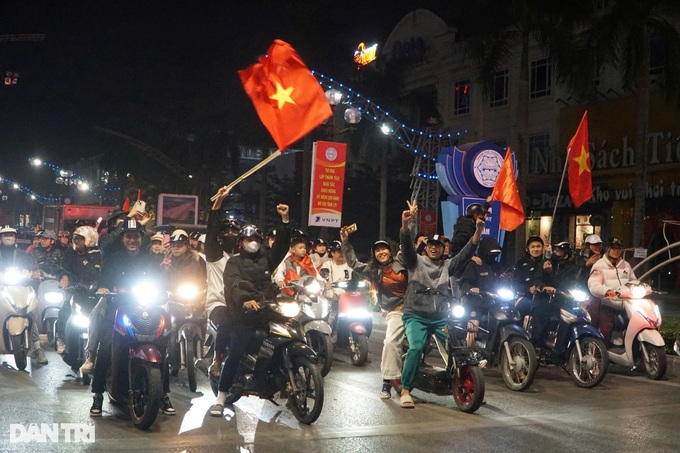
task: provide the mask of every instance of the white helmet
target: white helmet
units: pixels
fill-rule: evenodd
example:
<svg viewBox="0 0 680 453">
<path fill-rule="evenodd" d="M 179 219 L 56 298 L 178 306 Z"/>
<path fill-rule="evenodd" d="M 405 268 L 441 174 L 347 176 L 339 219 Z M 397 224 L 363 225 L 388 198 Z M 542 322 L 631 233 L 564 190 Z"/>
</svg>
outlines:
<svg viewBox="0 0 680 453">
<path fill-rule="evenodd" d="M 0 229 L 0 235 L 4 235 L 5 233 L 9 233 L 13 235 L 8 235 L 2 238 L 2 245 L 9 247 L 16 245 L 17 233 L 16 229 L 6 225 Z"/>
<path fill-rule="evenodd" d="M 587 236 L 585 240 L 585 244 L 602 244 L 603 242 L 599 235 L 595 234 L 590 234 L 592 235 Z"/>
<path fill-rule="evenodd" d="M 12 233 L 17 234 L 17 230 L 16 229 L 9 226 L 10 225 L 6 225 L 1 228 L 0 229 L 0 234 L 7 233 Z"/>
<path fill-rule="evenodd" d="M 85 247 L 90 248 L 96 246 L 98 241 L 98 236 L 97 232 L 93 227 L 89 226 L 81 226 L 74 231 L 73 236 L 80 236 L 84 238 L 84 243 Z"/>
</svg>

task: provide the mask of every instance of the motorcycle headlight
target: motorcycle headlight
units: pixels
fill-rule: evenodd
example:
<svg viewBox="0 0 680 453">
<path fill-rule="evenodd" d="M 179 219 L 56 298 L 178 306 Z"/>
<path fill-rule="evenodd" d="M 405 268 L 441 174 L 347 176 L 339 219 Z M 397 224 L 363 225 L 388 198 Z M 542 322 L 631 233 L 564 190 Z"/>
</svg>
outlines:
<svg viewBox="0 0 680 453">
<path fill-rule="evenodd" d="M 64 296 L 62 292 L 47 292 L 44 294 L 45 300 L 46 302 L 51 303 L 58 303 L 63 302 L 64 298 Z"/>
<path fill-rule="evenodd" d="M 278 306 L 278 310 L 283 316 L 288 317 L 293 317 L 297 316 L 300 312 L 300 304 L 296 302 L 279 302 L 277 306 Z"/>
<path fill-rule="evenodd" d="M 586 301 L 588 297 L 584 291 L 576 289 L 572 289 L 571 291 L 570 289 L 570 293 L 576 302 L 582 302 Z"/>
<path fill-rule="evenodd" d="M 2 279 L 4 283 L 8 286 L 15 286 L 19 284 L 23 278 L 23 274 L 19 269 L 15 268 L 7 268 L 3 274 Z"/>
<path fill-rule="evenodd" d="M 346 289 L 348 286 L 348 282 L 346 281 L 339 281 L 341 282 L 337 282 L 336 284 L 338 288 Z"/>
<path fill-rule="evenodd" d="M 84 328 L 88 328 L 89 326 L 89 318 L 86 316 L 80 313 L 76 313 L 73 317 L 73 322 L 77 327 Z"/>
<path fill-rule="evenodd" d="M 367 287 L 367 285 L 366 281 L 361 281 L 357 283 L 357 288 L 359 289 L 363 289 Z"/>
<path fill-rule="evenodd" d="M 644 286 L 640 285 L 630 287 L 631 291 L 632 298 L 637 299 L 641 299 L 645 297 L 646 295 L 646 289 Z"/>
<path fill-rule="evenodd" d="M 175 294 L 180 298 L 185 299 L 192 299 L 196 297 L 198 293 L 198 289 L 195 285 L 189 284 L 184 284 L 179 286 L 176 290 Z"/>
<path fill-rule="evenodd" d="M 502 288 L 497 291 L 497 294 L 501 300 L 508 301 L 513 300 L 514 298 L 514 292 L 511 290 L 506 288 Z"/>
<path fill-rule="evenodd" d="M 321 290 L 321 286 L 318 281 L 315 279 L 310 282 L 310 283 L 306 284 L 304 288 L 307 295 L 314 295 L 318 294 Z"/>
<path fill-rule="evenodd" d="M 158 296 L 159 292 L 157 287 L 151 282 L 142 282 L 133 287 L 132 293 L 135 298 L 139 304 L 145 306 L 154 302 Z"/>
<path fill-rule="evenodd" d="M 368 318 L 372 317 L 372 313 L 367 310 L 363 309 L 353 309 L 339 314 L 338 316 L 344 318 L 348 318 L 352 319 L 359 318 Z"/>
<path fill-rule="evenodd" d="M 451 313 L 454 318 L 463 318 L 465 315 L 465 310 L 464 306 L 460 304 L 455 304 L 451 309 Z"/>
</svg>

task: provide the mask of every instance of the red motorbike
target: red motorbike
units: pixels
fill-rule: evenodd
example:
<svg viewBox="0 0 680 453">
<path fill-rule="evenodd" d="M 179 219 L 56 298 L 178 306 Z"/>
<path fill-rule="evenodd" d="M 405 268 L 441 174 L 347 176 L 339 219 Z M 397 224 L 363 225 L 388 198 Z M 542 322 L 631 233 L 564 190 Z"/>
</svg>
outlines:
<svg viewBox="0 0 680 453">
<path fill-rule="evenodd" d="M 335 328 L 337 332 L 337 346 L 348 348 L 350 352 L 351 361 L 354 366 L 361 366 L 366 363 L 368 356 L 368 342 L 372 329 L 372 314 L 369 305 L 368 285 L 366 281 L 352 280 L 334 283 L 333 287 L 345 290 L 339 297 L 338 308 L 338 314 Z"/>
</svg>

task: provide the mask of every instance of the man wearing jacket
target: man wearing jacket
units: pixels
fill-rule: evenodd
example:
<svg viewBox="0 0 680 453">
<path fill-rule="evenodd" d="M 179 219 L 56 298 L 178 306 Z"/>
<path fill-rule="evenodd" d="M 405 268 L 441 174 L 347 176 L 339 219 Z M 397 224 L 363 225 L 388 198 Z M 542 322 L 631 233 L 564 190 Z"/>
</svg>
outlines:
<svg viewBox="0 0 680 453">
<path fill-rule="evenodd" d="M 403 319 L 405 331 L 409 342 L 409 347 L 402 372 L 402 381 L 401 406 L 405 408 L 414 408 L 414 403 L 410 393 L 419 365 L 424 345 L 431 334 L 435 334 L 442 340 L 446 340 L 445 329 L 447 325 L 448 310 L 447 295 L 450 274 L 460 265 L 470 260 L 474 254 L 479 243 L 485 222 L 480 217 L 476 221 L 476 228 L 471 238 L 459 253 L 452 258 L 443 257 L 443 243 L 431 236 L 427 241 L 426 256 L 418 256 L 409 235 L 409 223 L 417 213 L 417 205 L 407 202 L 409 209 L 402 212 L 402 224 L 400 232 L 400 243 L 404 259 L 404 264 L 408 271 L 408 287 L 404 298 Z M 433 295 L 430 291 L 437 292 Z"/>
</svg>

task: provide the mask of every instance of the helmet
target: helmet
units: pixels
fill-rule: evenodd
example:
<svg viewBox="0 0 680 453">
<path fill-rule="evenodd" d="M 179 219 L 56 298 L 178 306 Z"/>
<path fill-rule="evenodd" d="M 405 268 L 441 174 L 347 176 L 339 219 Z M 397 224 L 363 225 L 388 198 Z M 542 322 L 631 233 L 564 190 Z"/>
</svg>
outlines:
<svg viewBox="0 0 680 453">
<path fill-rule="evenodd" d="M 319 245 L 327 245 L 326 241 L 325 240 L 321 238 L 316 238 L 318 239 L 314 240 L 314 245 L 315 247 Z"/>
<path fill-rule="evenodd" d="M 433 234 L 435 235 L 428 236 L 426 243 L 428 244 L 432 242 L 436 243 L 440 245 L 444 246 L 444 238 L 443 236 L 438 234 Z"/>
<path fill-rule="evenodd" d="M 602 244 L 603 242 L 601 238 L 596 234 L 592 234 L 588 236 L 587 236 L 585 240 L 585 244 Z"/>
<path fill-rule="evenodd" d="M 623 244 L 622 243 L 618 237 L 611 237 L 607 242 L 607 248 L 609 248 L 613 246 L 617 246 L 623 248 Z"/>
<path fill-rule="evenodd" d="M 175 234 L 170 237 L 170 241 L 171 243 L 175 242 L 183 242 L 185 243 L 189 241 L 189 237 L 185 234 L 181 233 L 176 233 L 178 234 Z"/>
<path fill-rule="evenodd" d="M 107 228 L 110 230 L 114 228 L 116 220 L 121 217 L 127 215 L 127 212 L 122 210 L 115 210 L 111 212 L 107 221 Z"/>
<path fill-rule="evenodd" d="M 175 229 L 171 234 L 171 236 L 175 236 L 181 234 L 188 237 L 189 236 L 187 232 L 183 229 Z"/>
<path fill-rule="evenodd" d="M 220 223 L 220 231 L 223 233 L 230 229 L 238 231 L 242 228 L 238 220 L 234 217 L 229 215 L 225 215 L 222 219 Z"/>
<path fill-rule="evenodd" d="M 391 247 L 388 242 L 387 242 L 383 240 L 378 240 L 372 245 L 371 250 L 371 251 L 374 256 L 376 249 L 377 249 L 381 247 L 385 247 L 389 249 L 391 252 Z"/>
<path fill-rule="evenodd" d="M 526 243 L 526 247 L 528 247 L 531 243 L 536 242 L 540 242 L 542 246 L 544 243 L 543 239 L 539 236 L 531 236 L 527 239 Z"/>
<path fill-rule="evenodd" d="M 198 240 L 199 236 L 200 238 L 201 233 L 197 231 L 192 231 L 194 232 L 190 233 L 189 238 L 194 240 Z"/>
<path fill-rule="evenodd" d="M 198 238 L 198 242 L 201 243 L 205 244 L 206 238 L 206 234 L 201 234 Z"/>
<path fill-rule="evenodd" d="M 275 238 L 277 234 L 277 230 L 275 229 L 271 229 L 266 233 L 266 237 L 269 238 Z"/>
<path fill-rule="evenodd" d="M 329 251 L 333 252 L 331 251 L 341 250 L 342 245 L 340 241 L 336 240 L 335 240 L 331 242 L 329 246 Z"/>
<path fill-rule="evenodd" d="M 562 249 L 567 255 L 572 256 L 574 252 L 573 246 L 568 242 L 564 241 L 554 245 L 553 249 Z"/>
<path fill-rule="evenodd" d="M 56 242 L 57 237 L 55 232 L 52 230 L 40 230 L 36 235 L 36 236 L 49 238 L 55 240 Z"/>
<path fill-rule="evenodd" d="M 249 224 L 242 227 L 239 232 L 238 236 L 238 240 L 240 241 L 246 238 L 256 238 L 263 242 L 264 238 L 261 230 L 257 226 L 252 224 Z"/>
<path fill-rule="evenodd" d="M 84 243 L 85 247 L 90 248 L 96 246 L 98 241 L 98 235 L 96 231 L 93 227 L 87 226 L 80 226 L 74 231 L 73 236 L 80 236 L 84 238 Z"/>
<path fill-rule="evenodd" d="M 159 232 L 157 232 L 151 237 L 151 241 L 163 241 L 164 237 L 163 233 Z"/>
<path fill-rule="evenodd" d="M 15 235 L 17 234 L 17 230 L 16 229 L 9 226 L 10 225 L 3 226 L 5 227 L 0 228 L 0 234 L 9 233 L 14 233 Z"/>
<path fill-rule="evenodd" d="M 291 232 L 291 238 L 298 237 L 306 238 L 306 234 L 301 230 L 297 229 L 292 229 Z M 272 230 L 275 232 L 274 236 L 276 236 L 276 230 Z"/>
<path fill-rule="evenodd" d="M 121 230 L 123 233 L 128 232 L 138 232 L 143 235 L 144 229 L 144 228 L 142 224 L 133 219 L 127 219 L 122 223 Z"/>
<path fill-rule="evenodd" d="M 486 208 L 481 204 L 477 203 L 471 203 L 466 209 L 466 216 L 472 217 L 475 214 L 485 214 L 488 212 Z"/>
<path fill-rule="evenodd" d="M 494 259 L 502 253 L 501 247 L 496 239 L 492 237 L 486 237 L 481 239 L 479 244 L 478 253 L 479 257 L 483 259 L 491 258 Z"/>
</svg>

